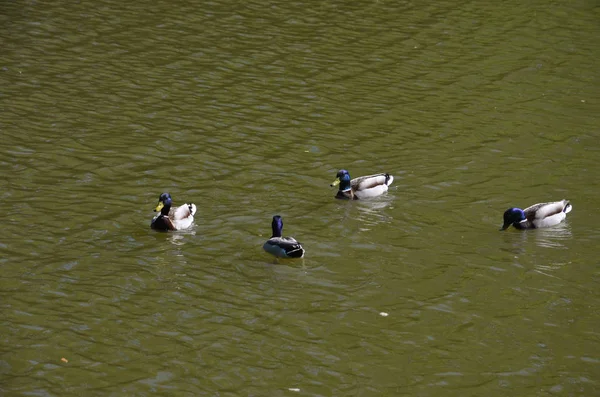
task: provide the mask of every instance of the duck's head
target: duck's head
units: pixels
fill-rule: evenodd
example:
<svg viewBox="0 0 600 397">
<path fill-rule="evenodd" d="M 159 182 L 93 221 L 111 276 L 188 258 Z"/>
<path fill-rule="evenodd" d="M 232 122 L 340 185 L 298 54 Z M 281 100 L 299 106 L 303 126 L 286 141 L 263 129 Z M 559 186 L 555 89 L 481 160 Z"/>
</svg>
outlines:
<svg viewBox="0 0 600 397">
<path fill-rule="evenodd" d="M 168 215 L 172 202 L 172 200 L 170 194 L 165 192 L 160 195 L 158 200 L 158 204 L 154 211 L 157 212 L 161 211 L 160 212 L 164 215 Z"/>
<path fill-rule="evenodd" d="M 526 217 L 523 210 L 518 208 L 510 208 L 504 212 L 504 223 L 500 230 L 504 230 L 508 228 L 511 224 L 522 222 L 526 220 Z"/>
<path fill-rule="evenodd" d="M 336 178 L 331 184 L 332 187 L 339 185 L 339 190 L 343 191 L 350 190 L 351 187 L 350 182 L 351 180 L 349 172 L 343 169 L 338 171 Z"/>
<path fill-rule="evenodd" d="M 272 237 L 280 237 L 282 236 L 283 222 L 281 216 L 277 215 L 275 215 L 274 217 L 273 215 L 272 226 Z"/>
</svg>

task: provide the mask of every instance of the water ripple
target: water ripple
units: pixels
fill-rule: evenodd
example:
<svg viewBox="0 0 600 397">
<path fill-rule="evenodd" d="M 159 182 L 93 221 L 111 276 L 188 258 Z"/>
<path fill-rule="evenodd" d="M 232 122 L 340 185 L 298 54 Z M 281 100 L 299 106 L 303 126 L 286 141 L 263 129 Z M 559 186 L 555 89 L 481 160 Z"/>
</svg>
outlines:
<svg viewBox="0 0 600 397">
<path fill-rule="evenodd" d="M 92 4 L 2 4 L 3 57 L 0 68 L 3 144 L 0 163 L 4 168 L 4 231 L 0 244 L 2 310 L 0 371 L 6 393 L 112 395 L 133 394 L 254 395 L 447 394 L 506 395 L 505 390 L 529 390 L 532 375 L 540 382 L 540 393 L 593 393 L 595 311 L 595 270 L 597 174 L 597 44 L 597 13 L 587 5 L 491 4 L 329 3 L 308 7 L 303 3 L 204 4 L 118 3 L 106 0 Z M 569 197 L 576 210 L 558 227 L 545 230 L 498 232 L 502 213 L 508 206 Z M 342 166 L 356 175 L 385 171 L 396 176 L 388 194 L 367 202 L 339 202 L 328 184 Z M 158 194 L 169 190 L 177 204 L 192 200 L 198 207 L 194 228 L 179 233 L 155 233 L 148 228 Z M 285 217 L 285 233 L 297 237 L 308 250 L 301 262 L 276 262 L 262 251 L 274 213 Z"/>
</svg>

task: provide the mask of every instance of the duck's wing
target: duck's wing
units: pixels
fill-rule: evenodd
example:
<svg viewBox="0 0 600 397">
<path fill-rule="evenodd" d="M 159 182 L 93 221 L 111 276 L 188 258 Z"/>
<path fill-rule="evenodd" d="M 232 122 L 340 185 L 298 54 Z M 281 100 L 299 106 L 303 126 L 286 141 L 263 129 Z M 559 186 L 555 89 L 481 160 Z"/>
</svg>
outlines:
<svg viewBox="0 0 600 397">
<path fill-rule="evenodd" d="M 563 212 L 565 208 L 570 203 L 566 200 L 560 200 L 562 201 L 535 204 L 525 209 L 524 212 L 527 220 L 532 221 L 535 219 L 543 219 L 557 214 Z"/>
<path fill-rule="evenodd" d="M 176 208 L 171 212 L 169 213 L 169 217 L 176 221 L 184 220 L 185 219 L 191 217 L 195 214 L 196 210 L 196 206 L 193 204 L 187 204 L 187 203 L 183 205 Z"/>
<path fill-rule="evenodd" d="M 280 239 L 282 240 L 282 245 L 285 250 L 287 256 L 291 258 L 300 258 L 304 256 L 305 251 L 300 242 L 299 242 L 292 237 L 284 237 Z"/>
<path fill-rule="evenodd" d="M 386 173 L 381 173 L 372 175 L 360 177 L 351 180 L 351 185 L 353 189 L 358 191 L 363 190 L 369 189 L 384 185 L 389 186 L 393 181 L 393 176 Z"/>
</svg>

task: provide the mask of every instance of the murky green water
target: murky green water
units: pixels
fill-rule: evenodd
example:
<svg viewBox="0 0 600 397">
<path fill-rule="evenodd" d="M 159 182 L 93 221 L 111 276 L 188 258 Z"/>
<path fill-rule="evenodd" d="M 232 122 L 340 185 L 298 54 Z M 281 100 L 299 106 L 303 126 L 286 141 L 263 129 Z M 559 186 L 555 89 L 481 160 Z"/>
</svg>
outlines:
<svg viewBox="0 0 600 397">
<path fill-rule="evenodd" d="M 600 7 L 592 1 L 469 3 L 328 2 L 124 3 L 105 0 L 96 2 L 5 2 L 0 5 L 0 113 L 3 223 L 0 241 L 0 395 L 62 395 L 376 396 L 493 396 L 598 395 L 600 388 L 599 241 Z M 505 208 L 564 198 L 571 199 L 575 210 L 556 229 L 498 232 Z M 386 171 L 396 176 L 389 194 L 364 202 L 337 202 L 329 185 L 339 168 L 348 168 L 353 176 Z M 157 197 L 168 190 L 176 202 L 194 201 L 199 208 L 194 229 L 169 235 L 148 229 Z M 276 263 L 260 249 L 270 234 L 270 219 L 276 213 L 284 216 L 285 233 L 302 241 L 308 253 L 304 261 Z"/>
</svg>

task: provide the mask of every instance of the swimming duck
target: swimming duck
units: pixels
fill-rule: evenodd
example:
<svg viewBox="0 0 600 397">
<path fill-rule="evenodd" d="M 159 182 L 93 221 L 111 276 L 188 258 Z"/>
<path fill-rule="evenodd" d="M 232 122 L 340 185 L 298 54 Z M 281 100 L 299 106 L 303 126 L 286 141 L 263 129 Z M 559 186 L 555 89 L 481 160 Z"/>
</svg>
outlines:
<svg viewBox="0 0 600 397">
<path fill-rule="evenodd" d="M 331 185 L 332 187 L 339 184 L 339 188 L 335 197 L 339 199 L 347 199 L 354 200 L 375 197 L 385 193 L 394 180 L 393 176 L 387 173 L 383 173 L 360 177 L 351 180 L 347 170 L 342 169 L 338 171 L 336 178 Z"/>
<path fill-rule="evenodd" d="M 159 213 L 151 220 L 151 228 L 156 230 L 165 231 L 181 230 L 188 228 L 192 225 L 194 219 L 193 216 L 196 212 L 196 206 L 193 204 L 185 204 L 176 208 L 171 209 L 172 199 L 169 193 L 162 193 L 159 197 L 157 206 L 154 211 Z"/>
<path fill-rule="evenodd" d="M 568 200 L 563 200 L 555 202 L 543 203 L 535 204 L 523 210 L 516 208 L 510 208 L 504 212 L 504 224 L 500 230 L 504 230 L 512 225 L 518 229 L 528 229 L 549 227 L 557 225 L 565 219 L 567 214 L 572 210 L 572 206 Z"/>
<path fill-rule="evenodd" d="M 281 216 L 277 215 L 273 217 L 272 224 L 272 237 L 264 243 L 263 248 L 265 251 L 279 258 L 303 258 L 305 251 L 301 244 L 292 237 L 282 237 L 283 222 Z"/>
</svg>

